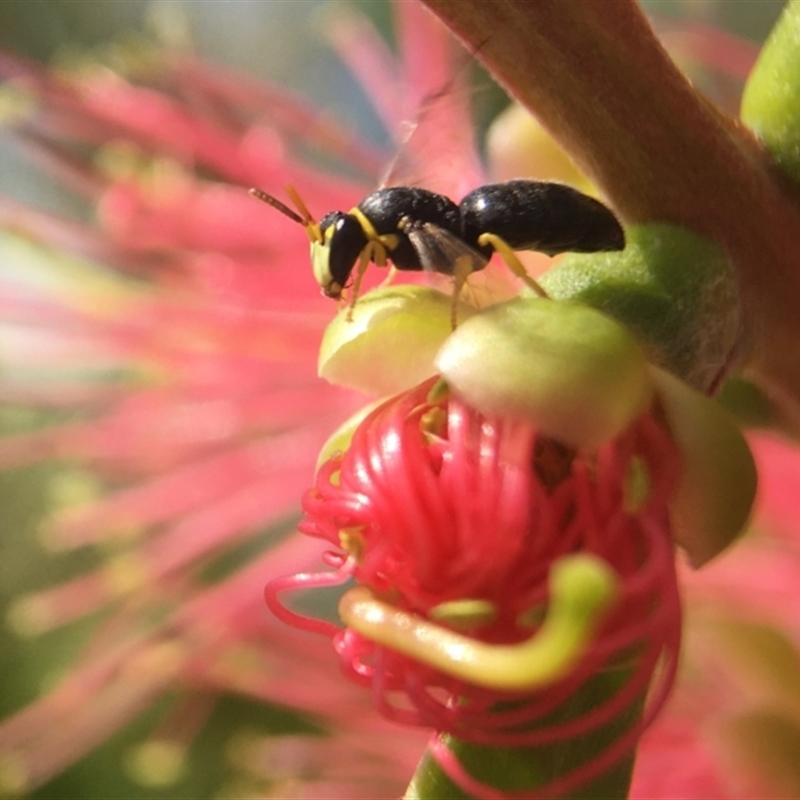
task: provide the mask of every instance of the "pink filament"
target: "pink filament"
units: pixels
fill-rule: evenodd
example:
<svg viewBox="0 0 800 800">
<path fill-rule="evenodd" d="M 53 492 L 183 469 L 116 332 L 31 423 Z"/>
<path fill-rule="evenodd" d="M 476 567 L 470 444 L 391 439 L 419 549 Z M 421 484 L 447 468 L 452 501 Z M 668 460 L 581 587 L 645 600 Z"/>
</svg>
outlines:
<svg viewBox="0 0 800 800">
<path fill-rule="evenodd" d="M 488 600 L 497 611 L 496 619 L 471 634 L 489 642 L 517 642 L 534 632 L 517 621 L 524 611 L 547 607 L 549 569 L 560 557 L 577 552 L 597 554 L 617 572 L 623 592 L 577 666 L 547 689 L 524 693 L 502 693 L 464 684 L 350 631 L 335 631 L 334 642 L 346 674 L 356 682 L 371 686 L 375 705 L 384 716 L 401 723 L 432 727 L 472 742 L 502 746 L 533 746 L 587 736 L 638 704 L 655 674 L 644 716 L 598 754 L 567 775 L 520 796 L 540 797 L 570 790 L 597 776 L 624 757 L 662 706 L 673 684 L 680 642 L 680 613 L 666 505 L 678 481 L 679 459 L 668 435 L 654 418 L 646 414 L 595 453 L 573 452 L 559 447 L 527 426 L 483 417 L 451 397 L 435 406 L 428 401 L 432 380 L 377 407 L 356 430 L 348 451 L 331 459 L 319 470 L 314 488 L 305 495 L 303 532 L 340 546 L 341 531 L 359 543 L 355 560 L 348 562 L 354 578 L 377 592 L 390 592 L 397 606 L 426 617 L 431 608 L 445 601 L 472 598 Z M 566 701 L 591 676 L 604 669 L 629 669 L 629 674 L 618 690 L 580 717 L 544 726 L 536 724 Z M 478 796 L 494 797 L 493 790 L 474 781 L 442 743 L 434 748 L 435 757 L 455 782 Z M 633 459 L 642 464 L 649 485 L 638 509 L 626 508 Z M 537 445 L 550 452 L 554 465 L 534 457 Z M 331 631 L 333 626 L 321 623 L 312 629 Z M 295 585 L 309 581 L 309 576 L 297 576 Z M 292 612 L 275 611 L 291 621 Z M 428 422 L 443 414 L 445 423 Z"/>
<path fill-rule="evenodd" d="M 264 595 L 267 606 L 276 616 L 284 622 L 300 629 L 329 636 L 337 635 L 340 629 L 331 623 L 302 615 L 291 611 L 279 601 L 279 595 L 288 590 L 328 587 L 342 585 L 350 576 L 349 564 L 346 560 L 337 571 L 332 573 L 303 573 L 276 579 L 269 582 L 265 588 Z"/>
</svg>

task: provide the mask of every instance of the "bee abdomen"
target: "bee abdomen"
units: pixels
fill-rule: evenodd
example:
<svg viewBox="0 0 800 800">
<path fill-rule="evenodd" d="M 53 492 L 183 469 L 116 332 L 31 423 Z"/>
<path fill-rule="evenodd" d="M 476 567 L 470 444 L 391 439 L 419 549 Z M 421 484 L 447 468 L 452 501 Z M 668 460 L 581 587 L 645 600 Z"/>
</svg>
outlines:
<svg viewBox="0 0 800 800">
<path fill-rule="evenodd" d="M 568 186 L 557 183 L 528 180 L 515 180 L 505 183 L 482 186 L 469 193 L 460 203 L 463 239 L 474 246 L 482 233 L 492 233 L 503 239 L 515 250 L 536 250 L 551 255 L 564 252 L 591 252 L 623 249 L 625 245 L 624 232 L 615 215 L 602 203 Z"/>
</svg>

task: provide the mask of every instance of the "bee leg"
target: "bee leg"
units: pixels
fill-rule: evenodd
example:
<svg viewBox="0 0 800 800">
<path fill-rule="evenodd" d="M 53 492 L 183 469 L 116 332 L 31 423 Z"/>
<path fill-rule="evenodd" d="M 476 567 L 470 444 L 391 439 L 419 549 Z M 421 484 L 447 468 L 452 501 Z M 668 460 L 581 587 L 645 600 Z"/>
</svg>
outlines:
<svg viewBox="0 0 800 800">
<path fill-rule="evenodd" d="M 352 287 L 348 304 L 347 321 L 352 323 L 354 308 L 359 295 L 362 281 L 370 262 L 373 261 L 377 266 L 385 267 L 387 263 L 386 249 L 381 242 L 375 241 L 370 241 L 362 250 L 359 256 L 355 278 Z"/>
<path fill-rule="evenodd" d="M 500 254 L 509 270 L 516 276 L 522 280 L 528 287 L 541 297 L 546 298 L 549 296 L 540 284 L 528 275 L 523 265 L 509 244 L 499 236 L 488 232 L 480 235 L 477 241 L 480 246 L 491 246 Z"/>
<path fill-rule="evenodd" d="M 390 285 L 393 281 L 395 277 L 398 270 L 392 264 L 388 269 L 386 278 L 383 280 L 379 286 L 379 288 L 384 288 Z"/>
<path fill-rule="evenodd" d="M 349 322 L 353 322 L 353 314 L 355 305 L 358 298 L 363 277 L 370 262 L 372 253 L 372 243 L 368 243 L 362 250 L 359 256 L 356 273 L 349 296 L 346 320 Z"/>
<path fill-rule="evenodd" d="M 454 331 L 457 326 L 457 312 L 458 304 L 462 290 L 469 276 L 473 271 L 471 257 L 463 255 L 457 258 L 453 267 L 454 285 L 451 306 L 451 327 Z"/>
</svg>

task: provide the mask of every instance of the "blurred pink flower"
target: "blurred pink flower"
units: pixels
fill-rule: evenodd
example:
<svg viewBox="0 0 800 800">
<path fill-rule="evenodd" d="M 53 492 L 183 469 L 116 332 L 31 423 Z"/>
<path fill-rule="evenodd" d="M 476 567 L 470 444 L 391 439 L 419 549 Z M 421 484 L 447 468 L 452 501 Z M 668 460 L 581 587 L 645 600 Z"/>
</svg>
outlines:
<svg viewBox="0 0 800 800">
<path fill-rule="evenodd" d="M 309 268 L 306 239 L 299 230 L 246 194 L 252 184 L 275 190 L 292 181 L 319 211 L 350 207 L 379 182 L 377 171 L 390 160 L 370 144 L 286 92 L 176 54 L 156 53 L 156 61 L 133 81 L 95 63 L 87 70 L 66 76 L 7 53 L 0 56 L 5 88 L 22 109 L 14 124 L 20 143 L 96 208 L 97 225 L 89 225 L 27 207 L 6 196 L 0 200 L 1 225 L 36 242 L 7 239 L 17 270 L 2 277 L 2 334 L 8 342 L 1 393 L 7 403 L 74 412 L 66 422 L 7 436 L 0 443 L 0 462 L 5 468 L 57 456 L 92 472 L 67 472 L 61 484 L 75 494 L 84 475 L 100 475 L 108 490 L 54 512 L 46 521 L 46 541 L 58 551 L 100 545 L 110 552 L 98 569 L 18 600 L 11 610 L 14 626 L 27 634 L 40 633 L 102 611 L 103 618 L 83 655 L 53 690 L 0 725 L 0 786 L 20 792 L 45 782 L 178 686 L 182 695 L 150 744 L 187 745 L 213 706 L 213 698 L 232 692 L 315 715 L 338 734 L 335 745 L 304 737 L 287 743 L 298 765 L 294 772 L 264 758 L 260 779 L 302 796 L 397 796 L 421 751 L 420 735 L 395 731 L 366 713 L 368 704 L 358 691 L 339 685 L 334 654 L 324 642 L 295 633 L 270 616 L 263 604 L 263 584 L 270 577 L 314 562 L 319 548 L 300 538 L 279 539 L 291 526 L 324 438 L 354 409 L 354 397 L 317 380 L 315 362 L 321 332 L 336 307 L 320 295 Z M 402 56 L 396 59 L 362 19 L 347 16 L 332 26 L 334 37 L 362 77 L 381 79 L 381 108 L 391 131 L 432 93 L 453 82 L 450 44 L 443 30 L 416 4 L 398 3 Z M 419 122 L 446 136 L 454 159 L 436 170 L 447 191 L 476 179 L 471 130 L 454 99 Z M 214 581 L 203 574 L 247 543 L 250 561 Z M 302 153 L 311 151 L 337 160 L 340 172 L 366 177 L 347 180 L 312 166 Z"/>
<path fill-rule="evenodd" d="M 246 195 L 251 184 L 277 193 L 286 182 L 298 187 L 315 212 L 350 207 L 378 183 L 387 155 L 286 92 L 176 54 L 159 54 L 153 69 L 131 80 L 96 64 L 87 72 L 65 76 L 10 54 L 0 54 L 0 73 L 19 104 L 18 140 L 96 210 L 97 224 L 86 225 L 0 198 L 1 226 L 36 243 L 13 242 L 15 269 L 0 275 L 0 335 L 6 344 L 0 394 L 7 403 L 71 412 L 69 421 L 2 439 L 0 465 L 10 467 L 52 456 L 82 465 L 88 472 L 67 472 L 63 482 L 74 488 L 84 474 L 99 475 L 105 487 L 96 497 L 57 511 L 47 520 L 46 540 L 56 550 L 102 545 L 110 554 L 96 571 L 19 600 L 11 612 L 17 629 L 39 633 L 101 611 L 101 621 L 81 657 L 54 689 L 0 725 L 0 790 L 23 792 L 49 780 L 164 696 L 175 696 L 173 707 L 148 744 L 187 747 L 219 696 L 234 693 L 315 716 L 336 736 L 253 738 L 243 751 L 252 791 L 299 797 L 397 797 L 424 746 L 421 735 L 374 717 L 365 693 L 341 680 L 329 642 L 286 627 L 263 609 L 262 589 L 268 577 L 314 568 L 321 549 L 305 537 L 278 538 L 293 525 L 322 441 L 356 407 L 355 399 L 316 380 L 315 363 L 319 337 L 333 310 L 312 281 L 304 235 Z M 757 711 L 777 730 L 800 723 L 796 702 L 776 684 L 769 653 L 757 670 L 735 649 L 766 629 L 796 655 L 800 634 L 797 621 L 798 549 L 793 478 L 800 461 L 791 447 L 764 438 L 756 441 L 762 476 L 762 512 L 751 536 L 699 575 L 683 571 L 690 622 L 684 674 L 666 712 L 642 741 L 633 797 L 754 797 L 792 789 L 769 784 L 775 773 L 736 751 Z M 425 170 L 424 180 L 456 197 L 482 182 L 464 96 L 454 91 L 437 104 L 424 102 L 452 83 L 453 68 L 444 34 L 415 3 L 400 2 L 397 59 L 359 17 L 342 17 L 332 32 L 334 43 L 362 81 L 406 156 Z M 730 74 L 744 65 L 740 42 L 694 27 L 678 43 L 712 65 L 730 95 Z M 219 580 L 208 579 L 205 568 L 252 541 L 259 551 Z M 312 166 L 308 151 L 336 160 L 347 179 Z M 401 124 L 416 118 L 422 136 Z"/>
<path fill-rule="evenodd" d="M 747 535 L 731 550 L 698 572 L 683 568 L 680 575 L 687 620 L 683 663 L 676 690 L 663 714 L 641 741 L 631 797 L 637 798 L 795 798 L 800 791 L 796 755 L 800 732 L 800 636 L 797 611 L 800 582 L 800 533 L 797 510 L 797 487 L 800 480 L 800 455 L 796 445 L 761 433 L 750 438 L 759 473 L 759 500 L 756 516 Z M 671 765 L 666 776 L 664 764 Z"/>
</svg>

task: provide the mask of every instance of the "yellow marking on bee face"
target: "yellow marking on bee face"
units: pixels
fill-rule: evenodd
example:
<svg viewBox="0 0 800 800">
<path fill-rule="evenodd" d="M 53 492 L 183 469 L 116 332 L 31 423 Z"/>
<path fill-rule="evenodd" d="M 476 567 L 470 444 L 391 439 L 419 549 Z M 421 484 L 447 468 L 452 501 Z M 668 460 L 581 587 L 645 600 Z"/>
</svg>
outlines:
<svg viewBox="0 0 800 800">
<path fill-rule="evenodd" d="M 330 266 L 330 245 L 329 241 L 324 243 L 317 241 L 312 241 L 310 247 L 310 258 L 314 277 L 318 284 L 326 294 L 333 297 L 337 297 L 341 292 L 342 287 L 335 282 L 331 273 Z"/>
</svg>

